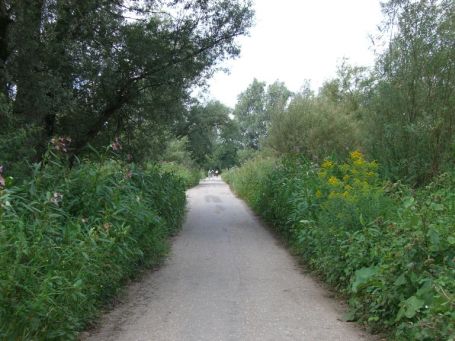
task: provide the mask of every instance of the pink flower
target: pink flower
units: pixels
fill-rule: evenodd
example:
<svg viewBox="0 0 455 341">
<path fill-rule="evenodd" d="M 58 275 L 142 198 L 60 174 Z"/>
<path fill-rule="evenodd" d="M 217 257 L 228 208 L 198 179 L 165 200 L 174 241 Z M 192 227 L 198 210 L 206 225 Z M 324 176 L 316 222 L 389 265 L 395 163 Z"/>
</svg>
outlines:
<svg viewBox="0 0 455 341">
<path fill-rule="evenodd" d="M 5 184 L 5 180 L 2 175 L 3 171 L 3 165 L 0 165 L 0 188 L 5 187 L 6 183 Z"/>
<path fill-rule="evenodd" d="M 114 151 L 121 150 L 122 148 L 121 143 L 120 145 L 120 141 L 118 137 L 115 137 L 114 141 L 111 145 L 111 146 Z"/>
<path fill-rule="evenodd" d="M 56 137 L 52 138 L 50 142 L 53 146 L 56 151 L 60 151 L 65 153 L 69 151 L 68 150 L 69 145 L 72 141 L 73 140 L 69 137 L 61 137 L 55 138 Z"/>
</svg>

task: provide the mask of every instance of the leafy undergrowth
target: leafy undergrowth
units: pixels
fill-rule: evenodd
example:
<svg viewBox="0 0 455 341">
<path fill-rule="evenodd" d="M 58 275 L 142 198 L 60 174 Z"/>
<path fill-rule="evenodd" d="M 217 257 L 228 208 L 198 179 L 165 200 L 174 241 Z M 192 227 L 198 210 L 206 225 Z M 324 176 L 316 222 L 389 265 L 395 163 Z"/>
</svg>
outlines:
<svg viewBox="0 0 455 341">
<path fill-rule="evenodd" d="M 182 179 L 188 189 L 199 184 L 200 180 L 204 177 L 202 171 L 194 168 L 187 167 L 179 163 L 175 162 L 160 162 L 160 167 L 163 171 L 174 174 L 176 176 Z"/>
<path fill-rule="evenodd" d="M 139 267 L 152 266 L 160 262 L 168 250 L 168 237 L 180 227 L 184 213 L 185 199 L 185 183 L 173 175 L 151 166 L 144 170 L 115 161 L 107 161 L 101 164 L 86 162 L 77 165 L 70 170 L 58 162 L 50 161 L 46 167 L 35 166 L 33 178 L 22 185 L 15 186 L 7 185 L 0 194 L 0 340 L 75 340 L 78 332 L 96 315 L 102 303 L 115 294 L 125 280 L 136 272 Z"/>
<path fill-rule="evenodd" d="M 350 308 L 348 319 L 367 324 L 373 332 L 385 332 L 396 340 L 455 340 L 455 173 L 443 174 L 427 187 L 414 191 L 397 183 L 383 183 L 377 176 L 377 163 L 366 161 L 360 152 L 352 152 L 348 160 L 342 164 L 327 160 L 318 166 L 302 160 L 289 160 L 255 159 L 224 174 L 224 178 L 241 197 L 245 198 L 250 205 L 290 241 L 291 245 L 313 270 L 320 274 L 325 280 L 348 297 Z"/>
</svg>

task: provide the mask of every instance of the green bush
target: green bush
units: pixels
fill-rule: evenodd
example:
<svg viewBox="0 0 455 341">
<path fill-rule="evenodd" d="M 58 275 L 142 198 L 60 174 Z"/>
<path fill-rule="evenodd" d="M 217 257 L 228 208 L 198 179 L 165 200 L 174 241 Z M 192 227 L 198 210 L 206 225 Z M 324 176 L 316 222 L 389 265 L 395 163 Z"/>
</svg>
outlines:
<svg viewBox="0 0 455 341">
<path fill-rule="evenodd" d="M 160 165 L 160 169 L 165 172 L 172 173 L 183 181 L 187 189 L 196 186 L 203 177 L 202 171 L 192 167 L 187 167 L 183 165 L 176 162 L 161 162 Z"/>
<path fill-rule="evenodd" d="M 342 159 L 347 155 L 348 151 L 358 147 L 360 143 L 359 139 L 358 124 L 355 118 L 351 115 L 344 112 L 344 108 L 340 103 L 329 100 L 322 96 L 318 97 L 299 95 L 292 100 L 288 109 L 280 113 L 276 113 L 272 118 L 268 140 L 268 144 L 278 152 L 283 154 L 302 153 L 313 160 L 317 161 L 322 159 L 327 155 L 332 155 Z"/>
<path fill-rule="evenodd" d="M 274 168 L 276 160 L 273 157 L 265 158 L 260 155 L 248 161 L 241 167 L 235 167 L 227 171 L 222 174 L 223 179 L 229 183 L 241 197 L 245 198 L 254 209 L 259 208 L 257 207 L 262 201 L 263 185 L 270 173 Z"/>
<path fill-rule="evenodd" d="M 377 60 L 374 75 L 374 85 L 370 90 L 364 100 L 366 105 L 363 113 L 362 144 L 369 155 L 381 162 L 381 171 L 388 179 L 405 181 L 414 186 L 421 186 L 430 182 L 436 176 L 453 167 L 454 155 L 453 150 L 455 130 L 454 118 L 455 106 L 455 73 L 447 71 L 455 68 L 455 46 L 454 42 L 455 22 L 453 14 L 455 10 L 455 2 L 450 0 L 434 1 L 384 1 L 383 11 L 388 17 L 381 32 L 394 32 L 393 35 L 386 34 L 387 47 Z"/>
<path fill-rule="evenodd" d="M 167 239 L 181 224 L 184 213 L 185 198 L 183 181 L 157 167 L 149 167 L 145 170 L 113 161 L 107 161 L 102 164 L 86 162 L 77 165 L 70 170 L 55 160 L 50 160 L 46 166 L 35 166 L 33 177 L 23 184 L 0 189 L 0 284 L 0 339 L 15 340 L 75 340 L 78 332 L 95 316 L 102 302 L 116 293 L 123 281 L 134 274 L 139 267 L 156 265 L 168 251 Z"/>
<path fill-rule="evenodd" d="M 408 188 L 399 184 L 382 184 L 377 175 L 378 164 L 367 162 L 361 153 L 353 152 L 345 163 L 336 163 L 328 159 L 318 166 L 304 160 L 288 159 L 272 164 L 267 160 L 255 160 L 247 163 L 241 168 L 232 170 L 223 176 L 238 193 L 248 201 L 250 205 L 288 239 L 295 250 L 313 270 L 320 274 L 324 279 L 348 297 L 350 306 L 349 318 L 368 324 L 373 331 L 385 331 L 398 340 L 447 340 L 455 334 L 455 229 L 455 172 L 440 177 L 432 184 L 414 193 Z"/>
</svg>

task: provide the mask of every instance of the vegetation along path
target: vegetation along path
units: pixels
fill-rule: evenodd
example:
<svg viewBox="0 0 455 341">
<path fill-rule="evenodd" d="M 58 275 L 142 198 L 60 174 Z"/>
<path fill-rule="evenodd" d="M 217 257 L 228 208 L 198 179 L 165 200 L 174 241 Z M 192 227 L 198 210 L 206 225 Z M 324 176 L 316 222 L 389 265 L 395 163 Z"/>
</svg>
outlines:
<svg viewBox="0 0 455 341">
<path fill-rule="evenodd" d="M 173 253 L 163 268 L 147 276 L 139 283 L 132 285 L 125 298 L 123 303 L 103 318 L 98 329 L 85 336 L 86 340 L 274 340 L 369 340 L 370 336 L 358 329 L 355 325 L 341 321 L 342 309 L 314 280 L 301 272 L 299 267 L 289 254 L 263 226 L 242 201 L 237 199 L 221 179 L 203 180 L 200 185 L 188 191 L 189 210 L 182 233 L 176 238 L 173 248 Z"/>
</svg>

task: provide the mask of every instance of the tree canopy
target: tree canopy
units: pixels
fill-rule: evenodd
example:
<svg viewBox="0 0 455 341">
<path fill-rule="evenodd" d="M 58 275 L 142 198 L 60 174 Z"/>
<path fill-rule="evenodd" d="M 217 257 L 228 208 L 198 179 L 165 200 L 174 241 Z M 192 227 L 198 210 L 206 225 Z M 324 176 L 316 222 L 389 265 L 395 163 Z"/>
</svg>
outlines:
<svg viewBox="0 0 455 341">
<path fill-rule="evenodd" d="M 1 1 L 0 10 L 0 87 L 3 94 L 2 102 L 9 109 L 2 112 L 2 122 L 7 120 L 18 129 L 26 129 L 30 136 L 23 141 L 33 148 L 34 157 L 39 159 L 49 140 L 55 135 L 72 137 L 71 152 L 78 155 L 88 143 L 106 143 L 115 136 L 128 135 L 129 141 L 144 129 L 156 128 L 160 124 L 170 124 L 179 119 L 192 87 L 203 82 L 213 71 L 221 60 L 235 56 L 240 52 L 235 38 L 246 33 L 252 22 L 253 13 L 249 1 L 205 0 L 197 1 L 181 0 L 157 1 L 39 0 L 30 3 L 18 0 Z"/>
</svg>

